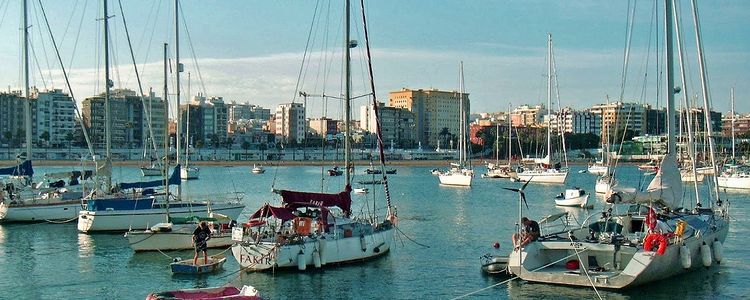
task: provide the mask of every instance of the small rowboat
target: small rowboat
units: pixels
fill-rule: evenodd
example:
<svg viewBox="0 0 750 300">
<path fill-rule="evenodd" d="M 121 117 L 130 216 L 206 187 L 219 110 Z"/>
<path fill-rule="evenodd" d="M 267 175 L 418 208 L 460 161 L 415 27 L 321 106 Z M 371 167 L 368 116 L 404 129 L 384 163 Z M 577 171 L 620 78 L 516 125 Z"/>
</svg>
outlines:
<svg viewBox="0 0 750 300">
<path fill-rule="evenodd" d="M 197 265 L 193 264 L 193 260 L 191 259 L 179 260 L 177 257 L 176 261 L 170 264 L 171 269 L 174 274 L 203 274 L 215 272 L 221 269 L 227 258 L 223 256 L 208 256 L 208 264 L 201 264 L 205 260 L 201 257 L 199 257 Z"/>
<path fill-rule="evenodd" d="M 594 206 L 589 203 L 589 195 L 583 190 L 579 188 L 573 189 L 568 189 L 563 193 L 554 198 L 557 206 L 571 206 L 585 208 L 590 208 Z"/>
<path fill-rule="evenodd" d="M 184 289 L 172 291 L 156 292 L 149 294 L 146 298 L 146 300 L 161 300 L 200 299 L 238 299 L 255 300 L 262 299 L 256 289 L 251 286 L 243 286 L 241 290 L 233 286 L 227 285 L 228 286 L 206 288 L 190 289 Z"/>
<path fill-rule="evenodd" d="M 495 255 L 488 253 L 480 258 L 482 265 L 481 269 L 485 273 L 489 275 L 505 277 L 509 278 L 514 276 L 508 271 L 508 255 Z"/>
<path fill-rule="evenodd" d="M 355 194 L 364 194 L 368 193 L 369 189 L 367 188 L 354 188 L 353 191 Z"/>
</svg>

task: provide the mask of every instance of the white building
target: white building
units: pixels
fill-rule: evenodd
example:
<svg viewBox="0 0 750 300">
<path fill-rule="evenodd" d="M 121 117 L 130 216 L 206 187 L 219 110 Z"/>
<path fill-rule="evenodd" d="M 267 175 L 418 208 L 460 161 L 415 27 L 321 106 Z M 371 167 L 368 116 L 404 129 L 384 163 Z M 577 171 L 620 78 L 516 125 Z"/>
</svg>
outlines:
<svg viewBox="0 0 750 300">
<path fill-rule="evenodd" d="M 301 144 L 305 135 L 306 124 L 305 109 L 301 103 L 286 103 L 278 105 L 275 114 L 275 134 L 281 137 L 283 141 L 288 142 L 293 140 Z"/>
<path fill-rule="evenodd" d="M 50 90 L 41 92 L 35 89 L 31 91 L 31 97 L 36 99 L 36 140 L 47 145 L 54 145 L 61 146 L 67 143 L 66 137 L 69 133 L 74 134 L 76 129 L 75 116 L 75 106 L 71 97 L 59 89 Z M 41 137 L 48 135 L 48 141 Z"/>
<path fill-rule="evenodd" d="M 407 109 L 403 108 L 387 107 L 382 103 L 378 103 L 378 111 L 381 123 L 381 132 L 384 143 L 395 143 L 402 147 L 410 147 L 415 144 L 416 132 L 416 128 L 414 118 L 414 114 Z M 372 133 L 376 133 L 377 127 L 376 118 L 372 104 L 360 106 L 360 128 L 365 131 Z"/>
</svg>

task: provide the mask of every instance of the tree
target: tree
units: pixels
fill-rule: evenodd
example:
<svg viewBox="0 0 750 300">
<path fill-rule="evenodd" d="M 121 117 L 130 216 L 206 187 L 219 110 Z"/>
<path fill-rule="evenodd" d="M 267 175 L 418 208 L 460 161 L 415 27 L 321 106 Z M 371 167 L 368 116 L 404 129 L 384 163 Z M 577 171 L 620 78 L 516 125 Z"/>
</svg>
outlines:
<svg viewBox="0 0 750 300">
<path fill-rule="evenodd" d="M 440 140 L 447 148 L 448 140 L 452 136 L 448 128 L 447 127 L 443 127 L 438 134 L 439 138 L 440 136 Z"/>
<path fill-rule="evenodd" d="M 228 149 L 232 149 L 231 148 L 234 143 L 234 139 L 231 137 L 227 137 L 226 142 L 225 140 L 225 145 Z"/>
<path fill-rule="evenodd" d="M 246 155 L 251 146 L 250 142 L 246 141 L 244 141 L 241 145 L 242 149 L 246 150 L 245 151 L 245 153 Z"/>
<path fill-rule="evenodd" d="M 69 153 L 70 151 L 72 142 L 75 138 L 74 134 L 72 132 L 68 132 L 65 137 L 66 142 L 67 141 L 68 147 Z"/>
<path fill-rule="evenodd" d="M 44 144 L 42 145 L 47 146 L 48 144 L 50 139 L 50 135 L 48 131 L 45 131 L 40 135 L 40 139 L 44 141 Z"/>
</svg>

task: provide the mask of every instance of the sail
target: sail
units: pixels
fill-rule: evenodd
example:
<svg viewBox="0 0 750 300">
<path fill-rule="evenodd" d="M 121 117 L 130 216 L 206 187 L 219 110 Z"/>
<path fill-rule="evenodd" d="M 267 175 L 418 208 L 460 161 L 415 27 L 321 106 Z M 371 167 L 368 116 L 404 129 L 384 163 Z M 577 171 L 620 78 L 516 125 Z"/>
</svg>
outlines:
<svg viewBox="0 0 750 300">
<path fill-rule="evenodd" d="M 142 189 L 155 187 L 159 187 L 164 185 L 164 180 L 155 180 L 153 181 L 140 182 L 126 183 L 119 183 L 118 185 L 120 189 L 127 189 L 140 188 Z M 175 168 L 168 181 L 168 185 L 178 185 L 181 183 L 180 176 L 180 165 L 177 165 Z"/>
<path fill-rule="evenodd" d="M 606 197 L 608 202 L 623 203 L 658 203 L 672 209 L 678 208 L 681 203 L 682 189 L 682 183 L 679 170 L 677 166 L 676 160 L 673 153 L 665 156 L 660 165 L 659 170 L 644 192 L 631 188 L 614 188 L 614 191 Z"/>
<path fill-rule="evenodd" d="M 25 160 L 24 162 L 16 166 L 5 168 L 0 168 L 0 175 L 21 176 L 27 176 L 32 177 L 34 173 L 31 160 Z"/>
<path fill-rule="evenodd" d="M 293 208 L 312 205 L 326 207 L 338 207 L 342 209 L 346 216 L 349 216 L 351 212 L 351 189 L 348 185 L 345 191 L 336 194 L 320 193 L 303 192 L 284 190 L 276 191 L 282 196 L 282 200 L 286 207 Z"/>
</svg>

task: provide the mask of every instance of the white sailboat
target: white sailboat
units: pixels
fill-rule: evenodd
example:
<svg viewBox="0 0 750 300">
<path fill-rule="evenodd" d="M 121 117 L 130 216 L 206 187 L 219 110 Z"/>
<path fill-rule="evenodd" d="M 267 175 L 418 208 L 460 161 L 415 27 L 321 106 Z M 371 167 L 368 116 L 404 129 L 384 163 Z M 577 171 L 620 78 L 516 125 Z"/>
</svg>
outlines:
<svg viewBox="0 0 750 300">
<path fill-rule="evenodd" d="M 508 259 L 510 271 L 525 281 L 576 286 L 592 286 L 596 288 L 618 289 L 647 284 L 683 273 L 708 267 L 723 260 L 723 246 L 729 227 L 728 209 L 718 197 L 701 206 L 700 199 L 692 210 L 682 209 L 683 201 L 682 183 L 676 161 L 676 148 L 674 92 L 674 76 L 672 72 L 672 42 L 673 0 L 665 0 L 666 46 L 667 57 L 666 62 L 667 77 L 666 82 L 668 135 L 667 154 L 662 161 L 657 174 L 644 191 L 619 190 L 608 195 L 608 202 L 633 204 L 624 214 L 605 213 L 595 223 L 559 230 L 563 234 L 554 233 L 541 236 L 538 240 L 513 251 Z M 676 28 L 680 28 L 678 19 L 674 19 Z"/>
<path fill-rule="evenodd" d="M 750 169 L 746 166 L 741 166 L 736 164 L 735 151 L 735 109 L 734 111 L 735 98 L 734 87 L 731 90 L 731 120 L 732 150 L 731 161 L 722 173 L 717 177 L 719 187 L 735 189 L 742 189 L 746 190 L 750 189 Z"/>
<path fill-rule="evenodd" d="M 579 188 L 572 189 L 566 189 L 564 193 L 562 193 L 555 197 L 555 201 L 556 205 L 561 206 L 568 206 L 584 208 L 594 207 L 589 202 L 590 195 L 583 190 Z"/>
<path fill-rule="evenodd" d="M 85 199 L 85 209 L 79 212 L 77 228 L 79 232 L 88 233 L 106 231 L 128 231 L 134 228 L 148 228 L 172 217 L 191 217 L 197 215 L 207 215 L 212 212 L 221 214 L 237 220 L 245 205 L 238 201 L 215 202 L 203 201 L 182 201 L 182 191 L 180 173 L 179 155 L 177 155 L 177 164 L 172 174 L 168 179 L 145 182 L 125 183 L 118 184 L 114 190 L 121 192 L 110 193 L 102 197 L 94 195 Z M 177 185 L 177 201 L 169 201 L 169 185 Z M 164 74 L 165 80 L 164 87 L 165 105 L 167 105 L 167 59 L 164 63 Z M 178 6 L 175 2 L 175 23 L 178 22 Z M 165 192 L 157 192 L 152 189 L 164 186 Z M 105 0 L 103 7 L 105 17 L 107 14 L 107 1 Z M 179 121 L 178 123 L 176 141 L 180 140 Z M 164 48 L 165 59 L 168 51 L 165 43 Z M 179 142 L 177 142 L 177 154 L 180 153 Z M 108 135 L 107 140 L 107 148 L 109 148 L 110 139 Z M 107 81 L 109 81 L 108 72 L 105 72 Z M 105 26 L 107 26 L 107 18 L 105 18 Z M 132 190 L 132 193 L 122 192 Z M 108 69 L 108 62 L 104 65 Z M 167 201 L 158 201 L 162 198 Z M 165 140 L 165 148 L 168 144 Z M 182 68 L 178 67 L 178 71 Z"/>
<path fill-rule="evenodd" d="M 552 63 L 553 54 L 552 53 L 552 41 L 551 34 L 548 34 L 548 67 L 547 112 L 548 116 L 547 129 L 547 148 L 546 157 L 539 159 L 535 159 L 536 167 L 523 170 L 517 173 L 518 177 L 521 181 L 528 181 L 542 183 L 553 183 L 560 184 L 564 183 L 569 172 L 566 165 L 565 169 L 558 164 L 552 165 L 552 152 L 551 133 L 552 129 L 551 120 L 552 77 L 553 72 Z M 563 139 L 564 135 L 560 133 Z"/>
<path fill-rule="evenodd" d="M 461 62 L 460 67 L 459 112 L 460 127 L 459 142 L 459 163 L 451 163 L 451 168 L 444 172 L 442 172 L 438 175 L 440 184 L 452 186 L 471 186 L 471 182 L 473 177 L 473 170 L 467 167 L 467 150 L 466 137 L 467 133 L 466 126 L 466 122 L 467 118 L 465 108 L 463 96 L 464 96 L 464 89 L 463 62 Z"/>
<path fill-rule="evenodd" d="M 312 193 L 283 190 L 274 191 L 282 196 L 282 206 L 277 207 L 266 204 L 253 214 L 245 228 L 234 228 L 233 237 L 237 242 L 232 248 L 233 255 L 238 261 L 243 271 L 261 271 L 282 268 L 304 270 L 309 266 L 319 268 L 329 264 L 362 261 L 387 254 L 393 242 L 396 219 L 395 210 L 391 207 L 388 187 L 384 189 L 387 202 L 387 216 L 381 220 L 373 213 L 363 218 L 356 218 L 351 216 L 351 168 L 344 167 L 346 185 L 344 191 L 336 194 Z M 345 122 L 346 126 L 345 143 L 345 166 L 349 166 L 351 153 L 350 136 L 351 65 L 349 49 L 357 44 L 349 38 L 350 3 L 346 0 L 346 26 L 344 46 L 345 80 Z M 381 166 L 385 166 L 381 131 L 378 124 L 378 144 L 380 151 Z M 382 174 L 385 187 L 388 183 L 386 174 Z M 369 42 L 367 42 L 367 56 L 369 60 Z M 369 75 L 372 81 L 372 68 Z M 375 100 L 373 83 L 373 102 Z M 377 104 L 375 112 L 377 118 Z"/>
<path fill-rule="evenodd" d="M 488 163 L 487 168 L 487 173 L 482 175 L 482 177 L 487 178 L 516 178 L 517 174 L 515 170 L 514 171 L 511 164 L 512 158 L 512 122 L 510 112 L 510 105 L 509 107 L 507 117 L 508 135 L 508 161 L 507 165 L 499 165 L 499 134 L 500 131 L 499 122 L 496 126 L 496 159 L 495 163 Z"/>
<path fill-rule="evenodd" d="M 261 165 L 254 165 L 252 169 L 251 168 L 251 173 L 256 174 L 261 174 L 265 173 L 265 168 Z"/>
</svg>

